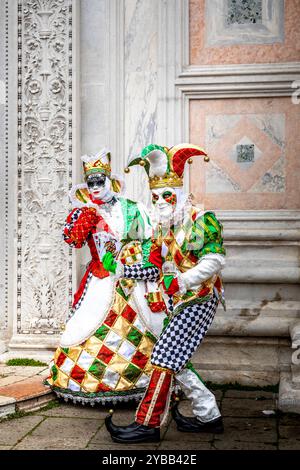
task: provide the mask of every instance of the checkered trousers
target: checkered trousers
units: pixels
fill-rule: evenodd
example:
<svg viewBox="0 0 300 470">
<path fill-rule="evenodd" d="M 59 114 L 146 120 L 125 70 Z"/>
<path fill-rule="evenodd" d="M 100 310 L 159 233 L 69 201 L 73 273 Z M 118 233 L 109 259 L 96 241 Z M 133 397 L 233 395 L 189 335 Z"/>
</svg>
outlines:
<svg viewBox="0 0 300 470">
<path fill-rule="evenodd" d="M 200 344 L 206 334 L 208 329 L 212 322 L 218 305 L 218 299 L 214 295 L 211 299 L 201 304 L 197 304 L 186 307 L 179 313 L 173 317 L 166 329 L 155 344 L 151 358 L 151 363 L 156 366 L 168 368 L 178 373 L 188 362 Z"/>
<path fill-rule="evenodd" d="M 154 281 L 158 280 L 159 276 L 159 269 L 155 266 L 143 267 L 143 263 L 139 263 L 130 266 L 124 265 L 124 278 L 148 281 Z"/>
</svg>

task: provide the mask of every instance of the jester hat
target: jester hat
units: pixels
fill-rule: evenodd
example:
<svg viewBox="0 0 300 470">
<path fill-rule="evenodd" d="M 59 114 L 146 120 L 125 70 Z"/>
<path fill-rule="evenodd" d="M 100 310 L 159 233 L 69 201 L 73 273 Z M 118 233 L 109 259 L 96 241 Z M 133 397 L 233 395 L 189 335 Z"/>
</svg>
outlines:
<svg viewBox="0 0 300 470">
<path fill-rule="evenodd" d="M 209 158 L 203 149 L 193 144 L 183 143 L 170 148 L 161 146 L 155 144 L 151 144 L 142 149 L 141 155 L 130 158 L 125 172 L 128 173 L 130 167 L 138 164 L 144 167 L 149 179 L 149 183 L 150 189 L 166 187 L 183 187 L 183 177 L 185 162 L 192 163 L 191 157 L 198 156 L 204 156 L 204 161 L 209 161 Z"/>
</svg>

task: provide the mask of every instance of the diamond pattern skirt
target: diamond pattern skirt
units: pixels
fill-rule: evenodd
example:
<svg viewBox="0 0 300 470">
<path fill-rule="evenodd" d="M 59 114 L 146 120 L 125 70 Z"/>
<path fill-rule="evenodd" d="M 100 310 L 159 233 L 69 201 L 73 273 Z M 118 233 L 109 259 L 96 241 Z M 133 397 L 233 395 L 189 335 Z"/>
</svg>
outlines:
<svg viewBox="0 0 300 470">
<path fill-rule="evenodd" d="M 150 358 L 157 337 L 147 330 L 138 314 L 130 304 L 130 298 L 125 295 L 121 287 L 117 286 L 113 305 L 107 316 L 100 327 L 85 341 L 81 344 L 67 348 L 57 347 L 53 360 L 50 364 L 50 375 L 46 382 L 58 396 L 75 401 L 92 404 L 98 402 L 104 403 L 109 402 L 126 401 L 131 398 L 140 399 L 148 383 L 152 369 Z"/>
</svg>

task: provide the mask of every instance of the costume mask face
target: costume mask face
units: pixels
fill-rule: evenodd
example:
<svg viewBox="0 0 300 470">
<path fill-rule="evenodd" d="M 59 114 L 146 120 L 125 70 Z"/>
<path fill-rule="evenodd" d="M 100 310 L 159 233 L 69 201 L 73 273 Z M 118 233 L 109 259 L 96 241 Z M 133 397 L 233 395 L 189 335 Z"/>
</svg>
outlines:
<svg viewBox="0 0 300 470">
<path fill-rule="evenodd" d="M 89 176 L 88 177 L 86 182 L 88 187 L 89 193 L 91 194 L 92 198 L 96 200 L 101 201 L 107 202 L 112 199 L 113 195 L 111 191 L 111 183 L 109 178 L 105 175 L 101 173 L 97 173 Z"/>
<path fill-rule="evenodd" d="M 176 193 L 174 188 L 168 187 L 163 188 L 152 189 L 152 202 L 158 212 L 159 216 L 161 220 L 168 220 L 176 209 L 177 199 Z"/>
</svg>

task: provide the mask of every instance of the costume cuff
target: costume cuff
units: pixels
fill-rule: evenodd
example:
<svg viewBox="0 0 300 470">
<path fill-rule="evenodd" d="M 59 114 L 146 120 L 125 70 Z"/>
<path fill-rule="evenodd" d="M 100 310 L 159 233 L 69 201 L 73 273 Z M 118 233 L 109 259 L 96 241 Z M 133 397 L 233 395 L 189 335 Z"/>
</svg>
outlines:
<svg viewBox="0 0 300 470">
<path fill-rule="evenodd" d="M 182 274 L 181 276 L 183 279 L 187 290 L 191 289 L 194 290 L 198 288 L 202 283 L 210 278 L 215 274 L 219 273 L 225 266 L 225 257 L 222 255 L 210 253 L 201 258 L 198 264 L 194 267 Z"/>
<path fill-rule="evenodd" d="M 187 286 L 184 278 L 182 274 L 180 273 L 178 273 L 177 278 L 178 285 L 179 287 L 179 292 L 177 292 L 181 295 L 185 294 L 187 290 Z"/>
<path fill-rule="evenodd" d="M 117 260 L 119 261 L 116 261 L 117 267 L 116 265 L 116 270 L 115 275 L 117 279 L 119 279 L 123 277 L 124 277 L 124 265 L 121 261 Z"/>
</svg>

